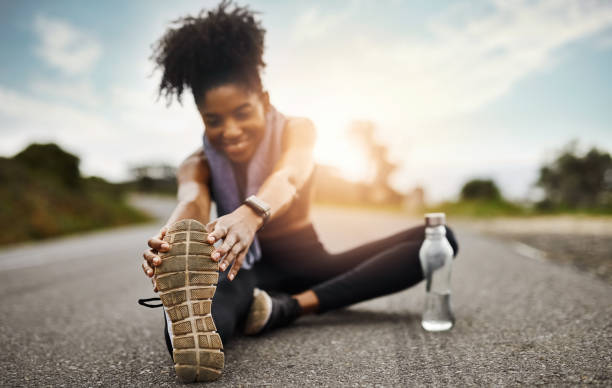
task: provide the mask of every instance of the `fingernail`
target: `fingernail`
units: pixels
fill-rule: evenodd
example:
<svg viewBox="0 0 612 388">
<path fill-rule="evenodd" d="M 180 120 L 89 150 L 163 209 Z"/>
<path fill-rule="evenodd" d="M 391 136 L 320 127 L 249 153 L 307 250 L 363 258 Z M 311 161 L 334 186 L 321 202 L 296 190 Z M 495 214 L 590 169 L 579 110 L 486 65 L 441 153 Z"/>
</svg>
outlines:
<svg viewBox="0 0 612 388">
<path fill-rule="evenodd" d="M 208 240 L 210 243 L 214 243 L 215 239 L 214 237 L 210 236 L 209 238 L 208 236 Z"/>
<path fill-rule="evenodd" d="M 165 243 L 164 242 L 161 246 L 162 249 L 168 249 L 169 247 L 169 245 Z"/>
<path fill-rule="evenodd" d="M 147 273 L 147 275 L 151 276 L 153 273 L 153 271 L 152 270 L 148 270 Z"/>
<path fill-rule="evenodd" d="M 229 275 L 229 279 L 232 280 L 234 279 L 234 274 L 233 273 Z"/>
<path fill-rule="evenodd" d="M 215 252 L 212 254 L 212 258 L 216 260 L 217 259 L 218 259 L 220 255 L 219 252 Z"/>
<path fill-rule="evenodd" d="M 224 263 L 220 265 L 221 270 L 223 270 L 224 271 L 226 267 L 226 264 Z"/>
</svg>

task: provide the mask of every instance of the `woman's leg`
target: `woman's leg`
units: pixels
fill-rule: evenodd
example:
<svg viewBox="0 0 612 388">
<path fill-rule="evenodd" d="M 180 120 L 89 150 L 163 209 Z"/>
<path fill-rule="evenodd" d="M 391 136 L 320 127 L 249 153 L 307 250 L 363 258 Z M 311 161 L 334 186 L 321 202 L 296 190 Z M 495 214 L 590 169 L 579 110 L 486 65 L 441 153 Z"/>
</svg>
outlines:
<svg viewBox="0 0 612 388">
<path fill-rule="evenodd" d="M 402 290 L 415 284 L 422 280 L 422 273 L 418 253 L 424 238 L 425 226 L 421 225 L 360 246 L 338 254 L 329 254 L 319 242 L 314 229 L 307 229 L 268 248 L 270 253 L 255 267 L 257 271 L 277 274 L 273 277 L 258 275 L 259 287 L 265 289 L 272 289 L 294 294 L 305 312 L 316 311 L 324 312 L 330 309 L 343 307 L 360 301 Z M 452 230 L 447 227 L 447 238 L 453 249 L 455 257 L 458 252 L 458 245 Z"/>
<path fill-rule="evenodd" d="M 275 290 L 293 293 L 305 290 L 315 285 L 328 280 L 348 271 L 380 253 L 401 243 L 413 241 L 420 244 L 424 239 L 424 226 L 422 225 L 404 230 L 387 237 L 359 246 L 338 254 L 330 254 L 319 241 L 316 231 L 311 227 L 300 231 L 272 243 L 263 244 L 263 258 L 255 267 L 259 288 Z M 447 237 L 456 255 L 458 251 L 458 246 L 452 230 L 447 227 Z"/>
<path fill-rule="evenodd" d="M 233 281 L 229 281 L 226 276 L 230 268 L 224 272 L 219 274 L 219 282 L 212 302 L 211 313 L 219 334 L 223 343 L 226 344 L 233 336 L 239 324 L 243 323 L 248 313 L 253 296 L 253 291 L 255 284 L 255 274 L 253 270 L 248 270 L 244 269 L 240 271 Z"/>
<path fill-rule="evenodd" d="M 252 301 L 255 282 L 255 275 L 253 271 L 244 269 L 240 271 L 232 282 L 227 279 L 228 268 L 225 272 L 219 274 L 219 282 L 214 296 L 212 300 L 211 312 L 218 334 L 225 345 L 233 336 L 239 324 L 243 322 Z M 165 324 L 164 333 L 166 345 L 171 358 L 173 353 L 171 326 L 168 316 L 164 313 L 164 320 Z"/>
<path fill-rule="evenodd" d="M 334 267 L 339 271 L 343 265 L 346 270 L 312 287 L 313 292 L 318 302 L 317 311 L 322 312 L 347 306 L 362 301 L 396 292 L 410 287 L 424 279 L 420 263 L 419 254 L 420 247 L 424 239 L 424 226 L 420 226 L 384 239 L 332 256 L 328 259 L 335 263 Z M 447 227 L 447 238 L 453 249 L 455 257 L 458 252 L 458 245 L 452 230 Z"/>
<path fill-rule="evenodd" d="M 272 242 L 262 242 L 262 248 L 263 256 L 261 261 L 256 264 L 254 268 L 257 273 L 258 288 L 294 293 L 305 290 L 317 284 L 332 278 L 351 269 L 380 252 L 394 246 L 399 243 L 409 241 L 424 241 L 424 226 L 414 227 L 375 241 L 367 243 L 339 254 L 331 255 L 322 245 L 314 228 L 311 226 Z"/>
<path fill-rule="evenodd" d="M 254 333 L 288 324 L 300 315 L 316 312 L 323 312 L 405 289 L 419 282 L 423 277 L 418 255 L 424 236 L 424 226 L 419 226 L 338 254 L 332 255 L 327 252 L 319 241 L 315 231 L 311 226 L 280 239 L 262 243 L 263 259 L 254 268 L 258 287 L 268 291 L 272 290 L 295 294 L 292 298 L 282 295 L 274 297 L 270 306 L 270 297 L 262 301 L 262 305 L 272 309 L 266 321 L 252 320 L 251 325 Z M 447 237 L 456 255 L 458 251 L 458 245 L 451 229 L 447 227 Z"/>
</svg>

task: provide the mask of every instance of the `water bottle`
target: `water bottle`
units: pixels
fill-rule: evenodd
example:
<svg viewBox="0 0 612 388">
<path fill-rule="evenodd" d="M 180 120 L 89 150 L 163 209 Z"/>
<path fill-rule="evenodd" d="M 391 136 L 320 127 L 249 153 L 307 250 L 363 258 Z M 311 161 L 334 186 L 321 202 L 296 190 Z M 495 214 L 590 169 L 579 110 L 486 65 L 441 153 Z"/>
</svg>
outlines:
<svg viewBox="0 0 612 388">
<path fill-rule="evenodd" d="M 450 303 L 450 281 L 453 256 L 453 249 L 446 238 L 445 213 L 427 213 L 425 217 L 425 239 L 419 251 L 419 256 L 426 284 L 426 294 L 425 305 L 421 325 L 426 331 L 442 331 L 451 329 L 455 323 Z"/>
</svg>

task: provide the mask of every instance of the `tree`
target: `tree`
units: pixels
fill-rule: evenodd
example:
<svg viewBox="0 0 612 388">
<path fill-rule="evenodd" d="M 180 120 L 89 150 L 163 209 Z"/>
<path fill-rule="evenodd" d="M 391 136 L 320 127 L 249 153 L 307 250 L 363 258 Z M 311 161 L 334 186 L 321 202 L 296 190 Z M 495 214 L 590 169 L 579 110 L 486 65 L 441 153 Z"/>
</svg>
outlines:
<svg viewBox="0 0 612 388">
<path fill-rule="evenodd" d="M 373 122 L 367 121 L 354 121 L 349 128 L 349 135 L 356 143 L 361 145 L 369 162 L 368 164 L 373 167 L 373 176 L 369 177 L 366 181 L 370 188 L 369 193 L 369 199 L 375 202 L 401 202 L 402 196 L 393 189 L 390 184 L 390 177 L 399 166 L 389 159 L 387 146 L 376 141 L 376 128 Z"/>
<path fill-rule="evenodd" d="M 176 173 L 177 169 L 174 167 L 167 164 L 160 164 L 156 165 L 145 165 L 133 167 L 130 170 L 138 191 L 167 193 L 174 194 L 177 190 Z"/>
<path fill-rule="evenodd" d="M 576 150 L 577 142 L 572 142 L 562 150 L 550 164 L 541 167 L 539 179 L 535 184 L 544 190 L 545 198 L 538 206 L 544 208 L 564 207 L 574 209 L 612 208 L 612 158 L 609 153 L 599 150 L 594 147 L 581 156 Z"/>
<path fill-rule="evenodd" d="M 47 178 L 55 178 L 67 187 L 74 188 L 78 187 L 80 183 L 79 158 L 76 156 L 65 151 L 56 144 L 52 143 L 44 144 L 33 143 L 13 157 L 14 160 L 27 167 L 35 174 L 43 175 Z"/>
<path fill-rule="evenodd" d="M 493 180 L 487 179 L 474 179 L 469 181 L 462 187 L 460 195 L 461 200 L 485 200 L 498 201 L 502 199 L 501 194 L 497 186 Z"/>
</svg>

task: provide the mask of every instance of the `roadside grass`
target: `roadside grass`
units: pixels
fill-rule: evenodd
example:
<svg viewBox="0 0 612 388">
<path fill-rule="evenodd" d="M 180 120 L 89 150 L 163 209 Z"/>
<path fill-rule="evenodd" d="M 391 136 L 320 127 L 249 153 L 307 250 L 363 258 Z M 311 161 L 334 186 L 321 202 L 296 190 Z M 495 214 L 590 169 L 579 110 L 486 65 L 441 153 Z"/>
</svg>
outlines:
<svg viewBox="0 0 612 388">
<path fill-rule="evenodd" d="M 569 216 L 578 218 L 587 217 L 612 217 L 612 209 L 602 208 L 589 208 L 575 209 L 567 207 L 559 207 L 542 209 L 532 205 L 520 204 L 504 200 L 461 200 L 454 202 L 445 202 L 432 206 L 426 207 L 425 212 L 444 212 L 448 215 L 465 218 L 485 218 L 508 217 L 521 217 L 523 218 L 549 216 Z"/>
<path fill-rule="evenodd" d="M 120 185 L 116 185 L 96 177 L 80 178 L 72 185 L 67 185 L 52 174 L 41 173 L 30 169 L 14 160 L 4 158 L 0 160 L 0 178 L 3 182 L 0 186 L 0 223 L 5 227 L 0 237 L 0 243 L 6 244 L 34 240 L 116 226 L 151 221 L 151 217 L 143 212 L 129 206 L 126 201 L 126 192 Z"/>
<path fill-rule="evenodd" d="M 404 216 L 421 217 L 426 213 L 435 212 L 443 212 L 452 217 L 471 219 L 480 219 L 506 217 L 525 218 L 547 216 L 569 216 L 579 218 L 601 217 L 605 218 L 612 217 L 612 209 L 573 209 L 569 208 L 539 209 L 535 206 L 503 200 L 471 200 L 447 201 L 427 206 L 423 208 L 407 209 L 398 204 L 362 204 L 316 201 L 314 205 L 319 207 L 338 208 L 349 210 L 392 213 Z"/>
<path fill-rule="evenodd" d="M 503 200 L 464 200 L 453 202 L 449 201 L 426 207 L 424 212 L 443 212 L 450 216 L 458 217 L 473 218 L 508 217 L 521 217 L 530 216 L 535 214 L 533 209 Z"/>
</svg>

